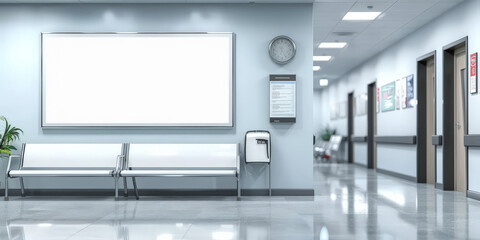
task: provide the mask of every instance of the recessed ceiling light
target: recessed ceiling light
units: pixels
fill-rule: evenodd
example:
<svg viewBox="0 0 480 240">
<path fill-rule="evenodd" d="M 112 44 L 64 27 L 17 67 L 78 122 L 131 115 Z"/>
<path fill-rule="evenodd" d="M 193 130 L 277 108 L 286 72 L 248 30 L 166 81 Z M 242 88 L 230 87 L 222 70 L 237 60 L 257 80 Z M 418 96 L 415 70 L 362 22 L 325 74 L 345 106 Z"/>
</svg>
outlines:
<svg viewBox="0 0 480 240">
<path fill-rule="evenodd" d="M 313 61 L 329 61 L 332 57 L 333 56 L 313 56 Z"/>
<path fill-rule="evenodd" d="M 381 13 L 382 12 L 348 12 L 343 18 L 342 20 L 373 20 L 377 18 Z"/>
<path fill-rule="evenodd" d="M 320 79 L 319 81 L 319 85 L 322 86 L 328 86 L 328 81 L 330 80 L 326 79 Z"/>
<path fill-rule="evenodd" d="M 318 71 L 322 68 L 320 66 L 313 66 L 313 71 Z"/>
<path fill-rule="evenodd" d="M 40 223 L 36 225 L 39 227 L 50 227 L 53 225 L 50 223 Z"/>
<path fill-rule="evenodd" d="M 171 240 L 173 239 L 173 235 L 171 234 L 161 234 L 157 236 L 157 240 Z"/>
<path fill-rule="evenodd" d="M 345 42 L 323 42 L 317 47 L 320 48 L 343 48 L 348 44 Z"/>
<path fill-rule="evenodd" d="M 233 239 L 234 235 L 234 233 L 232 232 L 212 232 L 212 239 L 215 240 L 229 240 Z"/>
</svg>

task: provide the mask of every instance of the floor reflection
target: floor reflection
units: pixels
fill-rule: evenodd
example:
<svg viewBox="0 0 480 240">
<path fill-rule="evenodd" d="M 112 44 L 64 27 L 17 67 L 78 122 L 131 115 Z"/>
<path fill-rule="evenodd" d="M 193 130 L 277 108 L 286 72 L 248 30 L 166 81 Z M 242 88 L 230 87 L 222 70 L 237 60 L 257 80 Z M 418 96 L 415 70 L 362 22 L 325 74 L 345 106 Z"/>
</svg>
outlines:
<svg viewBox="0 0 480 240">
<path fill-rule="evenodd" d="M 144 198 L 140 201 L 130 199 L 116 202 L 106 198 L 50 198 L 32 197 L 22 198 L 14 197 L 8 202 L 0 202 L 0 239 L 30 240 L 45 239 L 110 239 L 115 240 L 150 239 L 154 240 L 195 239 L 229 240 L 246 239 L 251 240 L 262 239 L 306 239 L 310 240 L 349 239 L 480 239 L 480 202 L 463 197 L 461 193 L 440 191 L 427 184 L 418 184 L 376 173 L 358 166 L 345 164 L 325 164 L 315 164 L 314 177 L 315 197 L 246 197 L 240 202 L 231 197 L 187 198 Z"/>
</svg>

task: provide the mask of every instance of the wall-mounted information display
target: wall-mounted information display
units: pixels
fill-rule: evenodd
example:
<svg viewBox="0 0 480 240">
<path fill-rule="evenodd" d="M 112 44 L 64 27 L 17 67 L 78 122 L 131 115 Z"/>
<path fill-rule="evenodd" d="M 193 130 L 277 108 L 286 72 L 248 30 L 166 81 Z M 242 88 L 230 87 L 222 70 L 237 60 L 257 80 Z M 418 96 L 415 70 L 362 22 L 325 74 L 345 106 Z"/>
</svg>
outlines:
<svg viewBox="0 0 480 240">
<path fill-rule="evenodd" d="M 155 33 L 42 33 L 42 128 L 70 128 L 85 127 L 102 128 L 113 127 L 118 128 L 135 127 L 234 127 L 234 33 Z"/>
<path fill-rule="evenodd" d="M 280 123 L 287 122 L 292 123 L 296 122 L 296 75 L 270 75 L 270 123 Z"/>
</svg>

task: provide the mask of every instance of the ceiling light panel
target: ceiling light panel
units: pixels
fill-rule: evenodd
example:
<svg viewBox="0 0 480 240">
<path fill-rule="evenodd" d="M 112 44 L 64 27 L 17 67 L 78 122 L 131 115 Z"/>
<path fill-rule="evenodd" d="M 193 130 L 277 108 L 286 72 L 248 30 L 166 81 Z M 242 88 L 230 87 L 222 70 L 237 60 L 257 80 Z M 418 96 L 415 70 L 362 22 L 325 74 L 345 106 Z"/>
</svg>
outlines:
<svg viewBox="0 0 480 240">
<path fill-rule="evenodd" d="M 333 56 L 313 56 L 313 61 L 330 61 L 332 57 Z"/>
<path fill-rule="evenodd" d="M 343 18 L 342 20 L 353 21 L 364 21 L 373 20 L 377 18 L 381 13 L 382 12 L 348 12 Z"/>
<path fill-rule="evenodd" d="M 323 42 L 317 47 L 320 48 L 343 48 L 348 44 L 345 42 Z"/>
<path fill-rule="evenodd" d="M 313 71 L 318 71 L 322 68 L 320 66 L 313 66 Z"/>
<path fill-rule="evenodd" d="M 319 81 L 319 85 L 323 87 L 325 86 L 329 86 L 328 85 L 329 80 L 327 79 L 320 79 Z"/>
</svg>

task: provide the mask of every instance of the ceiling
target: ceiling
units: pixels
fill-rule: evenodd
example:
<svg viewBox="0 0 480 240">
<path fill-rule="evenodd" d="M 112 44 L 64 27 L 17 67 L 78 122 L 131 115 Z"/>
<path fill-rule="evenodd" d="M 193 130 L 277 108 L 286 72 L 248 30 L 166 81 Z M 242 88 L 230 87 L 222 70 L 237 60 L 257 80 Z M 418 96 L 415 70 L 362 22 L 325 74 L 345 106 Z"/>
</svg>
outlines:
<svg viewBox="0 0 480 240">
<path fill-rule="evenodd" d="M 452 8 L 464 0 L 314 0 L 314 55 L 330 55 L 334 57 L 328 62 L 314 62 L 314 65 L 321 66 L 321 70 L 314 72 L 314 87 L 320 90 L 319 79 L 326 78 L 332 82 L 399 40 L 436 18 L 449 9 Z M 366 11 L 383 12 L 375 21 L 342 21 L 343 16 L 350 11 Z M 318 49 L 319 42 L 333 41 L 348 42 L 347 46 L 342 49 Z M 367 8 L 372 5 L 371 9 Z"/>
</svg>

